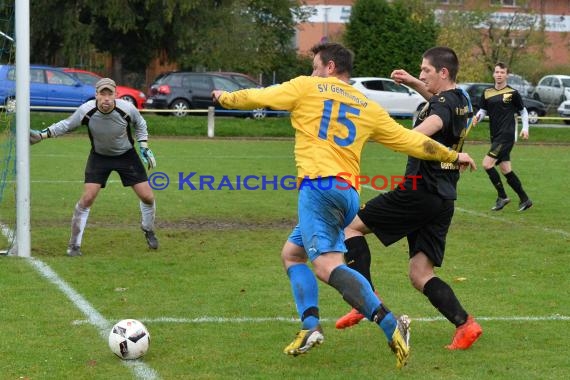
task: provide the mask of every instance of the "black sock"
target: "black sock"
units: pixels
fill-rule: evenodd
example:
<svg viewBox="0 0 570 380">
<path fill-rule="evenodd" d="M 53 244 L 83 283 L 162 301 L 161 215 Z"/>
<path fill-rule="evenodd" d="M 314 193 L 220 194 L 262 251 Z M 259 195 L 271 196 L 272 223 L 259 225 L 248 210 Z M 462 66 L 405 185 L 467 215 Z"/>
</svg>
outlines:
<svg viewBox="0 0 570 380">
<path fill-rule="evenodd" d="M 491 168 L 486 170 L 487 175 L 488 175 L 491 182 L 496 189 L 498 194 L 499 199 L 500 198 L 507 198 L 506 191 L 505 193 L 504 187 L 499 174 L 496 169 L 493 167 Z"/>
<path fill-rule="evenodd" d="M 463 324 L 467 321 L 467 313 L 463 308 L 449 285 L 437 277 L 432 277 L 424 286 L 423 293 L 429 300 L 434 307 L 446 318 L 457 327 Z"/>
<path fill-rule="evenodd" d="M 528 200 L 528 196 L 524 190 L 523 189 L 522 184 L 519 179 L 517 175 L 512 171 L 504 175 L 507 181 L 507 182 L 512 189 L 517 193 L 519 197 L 521 202 L 526 202 L 524 201 Z"/>
<path fill-rule="evenodd" d="M 371 279 L 370 269 L 371 263 L 371 256 L 368 244 L 364 236 L 356 236 L 344 241 L 348 251 L 345 255 L 345 260 L 348 267 L 359 272 L 361 274 L 366 278 L 374 291 L 374 286 Z"/>
</svg>

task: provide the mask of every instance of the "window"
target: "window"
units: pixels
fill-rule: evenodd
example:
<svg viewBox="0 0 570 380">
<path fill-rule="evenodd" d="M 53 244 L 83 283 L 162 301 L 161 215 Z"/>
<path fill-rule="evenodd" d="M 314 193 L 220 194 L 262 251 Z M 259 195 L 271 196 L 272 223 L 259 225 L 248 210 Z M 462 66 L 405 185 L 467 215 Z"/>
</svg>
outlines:
<svg viewBox="0 0 570 380">
<path fill-rule="evenodd" d="M 218 89 L 228 91 L 235 91 L 241 89 L 240 85 L 238 83 L 226 78 L 221 77 L 217 76 L 212 77 L 214 84 L 214 89 Z"/>
<path fill-rule="evenodd" d="M 526 40 L 525 38 L 517 37 L 513 37 L 511 40 L 510 45 L 511 47 L 516 48 L 524 48 L 526 45 Z"/>
<path fill-rule="evenodd" d="M 384 84 L 384 89 L 385 91 L 394 92 L 405 93 L 409 93 L 408 89 L 405 87 L 394 82 L 390 81 L 385 81 Z"/>
<path fill-rule="evenodd" d="M 186 80 L 186 76 L 182 74 L 176 73 L 175 74 L 167 75 L 159 79 L 160 80 L 156 83 L 162 84 L 166 84 L 173 87 L 182 87 L 183 85 L 183 81 Z"/>
<path fill-rule="evenodd" d="M 541 86 L 551 86 L 552 82 L 552 78 L 551 77 L 547 77 L 543 79 L 542 79 L 540 83 L 538 84 Z"/>
<path fill-rule="evenodd" d="M 80 81 L 86 84 L 92 85 L 94 86 L 101 78 L 95 76 L 87 73 L 80 73 L 78 72 L 74 74 Z"/>
<path fill-rule="evenodd" d="M 449 5 L 461 5 L 465 2 L 462 0 L 430 0 L 427 2 L 432 3 L 442 4 Z"/>
<path fill-rule="evenodd" d="M 188 83 L 185 79 L 185 86 L 183 87 L 188 87 L 187 82 L 189 86 L 192 90 L 193 91 L 210 91 L 213 89 L 211 83 L 210 78 L 206 75 L 192 75 L 188 76 L 189 80 Z"/>
<path fill-rule="evenodd" d="M 42 69 L 30 69 L 30 82 L 33 83 L 45 83 L 44 76 L 44 70 Z M 14 68 L 11 68 L 8 73 L 8 79 L 14 81 L 15 81 L 15 79 L 16 73 Z"/>
<path fill-rule="evenodd" d="M 511 7 L 517 7 L 516 0 L 490 0 L 490 5 L 498 6 Z"/>
<path fill-rule="evenodd" d="M 510 37 L 506 39 L 506 40 L 502 38 L 498 41 L 505 46 L 507 46 L 513 48 L 524 48 L 526 45 L 526 39 L 522 37 Z"/>
<path fill-rule="evenodd" d="M 33 83 L 44 83 L 44 77 L 43 70 L 35 69 L 31 69 L 30 72 L 30 81 Z"/>
<path fill-rule="evenodd" d="M 259 84 L 248 78 L 244 76 L 238 75 L 232 75 L 231 78 L 238 83 L 244 88 L 254 88 L 259 87 Z"/>
<path fill-rule="evenodd" d="M 362 85 L 367 89 L 377 91 L 384 91 L 383 84 L 382 86 L 382 81 L 376 80 L 371 80 L 373 81 L 368 81 L 362 82 Z"/>
<path fill-rule="evenodd" d="M 46 73 L 48 85 L 49 84 L 66 85 L 70 86 L 75 85 L 76 82 L 73 78 L 62 72 L 57 71 L 53 70 L 46 70 Z"/>
</svg>

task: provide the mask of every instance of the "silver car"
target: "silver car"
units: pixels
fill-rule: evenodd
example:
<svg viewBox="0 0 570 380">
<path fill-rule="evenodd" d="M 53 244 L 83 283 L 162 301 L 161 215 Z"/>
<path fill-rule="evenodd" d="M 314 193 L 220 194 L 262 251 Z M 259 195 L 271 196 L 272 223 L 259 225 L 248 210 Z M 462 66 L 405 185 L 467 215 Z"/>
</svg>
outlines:
<svg viewBox="0 0 570 380">
<path fill-rule="evenodd" d="M 414 117 L 418 111 L 420 111 L 427 102 L 419 93 L 407 86 L 402 84 L 398 84 L 390 78 L 369 77 L 352 77 L 349 82 L 351 85 L 359 90 L 368 98 L 382 106 L 392 117 Z"/>
<path fill-rule="evenodd" d="M 558 104 L 567 100 L 570 100 L 570 76 L 566 75 L 547 75 L 540 79 L 533 93 L 533 98 L 547 104 Z"/>
<path fill-rule="evenodd" d="M 566 118 L 564 121 L 565 124 L 570 124 L 570 100 L 565 100 L 567 101 L 562 102 L 557 109 L 557 111 L 561 117 Z"/>
<path fill-rule="evenodd" d="M 519 75 L 515 74 L 508 74 L 508 78 L 507 80 L 508 84 L 511 88 L 515 89 L 523 96 L 531 97 L 534 91 L 534 86 L 527 80 L 523 77 Z"/>
</svg>

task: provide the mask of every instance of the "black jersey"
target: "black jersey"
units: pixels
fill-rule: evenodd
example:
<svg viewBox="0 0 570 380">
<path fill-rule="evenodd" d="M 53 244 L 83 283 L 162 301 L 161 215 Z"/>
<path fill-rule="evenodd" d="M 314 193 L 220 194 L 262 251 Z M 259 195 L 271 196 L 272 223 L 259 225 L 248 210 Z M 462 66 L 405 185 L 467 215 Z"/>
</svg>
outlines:
<svg viewBox="0 0 570 380">
<path fill-rule="evenodd" d="M 438 115 L 444 124 L 440 130 L 430 137 L 453 150 L 461 152 L 464 139 L 467 132 L 468 122 L 472 116 L 471 112 L 470 101 L 467 94 L 460 89 L 453 89 L 441 93 L 432 97 L 429 102 L 420 113 L 414 126 L 417 126 L 430 115 Z M 444 199 L 455 200 L 457 196 L 456 185 L 459 178 L 459 168 L 456 164 L 433 161 L 428 161 L 409 157 L 405 175 L 421 175 L 422 179 L 418 181 L 418 185 L 424 187 L 427 191 L 437 194 Z"/>
<path fill-rule="evenodd" d="M 490 121 L 490 136 L 492 142 L 501 142 L 506 143 L 513 142 L 515 138 L 515 114 L 520 112 L 525 107 L 521 96 L 518 91 L 508 86 L 504 88 L 499 90 L 493 87 L 486 89 L 481 96 L 480 104 L 482 109 L 486 110 L 488 116 Z"/>
</svg>

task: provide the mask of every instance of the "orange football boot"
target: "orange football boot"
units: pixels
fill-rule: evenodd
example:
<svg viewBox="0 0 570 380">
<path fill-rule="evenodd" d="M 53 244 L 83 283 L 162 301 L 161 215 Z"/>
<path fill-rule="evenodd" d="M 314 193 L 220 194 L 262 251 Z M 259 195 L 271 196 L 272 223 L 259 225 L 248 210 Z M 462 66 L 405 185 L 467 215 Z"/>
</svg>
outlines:
<svg viewBox="0 0 570 380">
<path fill-rule="evenodd" d="M 472 316 L 468 316 L 467 322 L 457 328 L 451 344 L 446 346 L 447 349 L 452 350 L 465 350 L 471 347 L 472 344 L 476 342 L 483 332 L 481 327 L 475 320 Z"/>
</svg>

